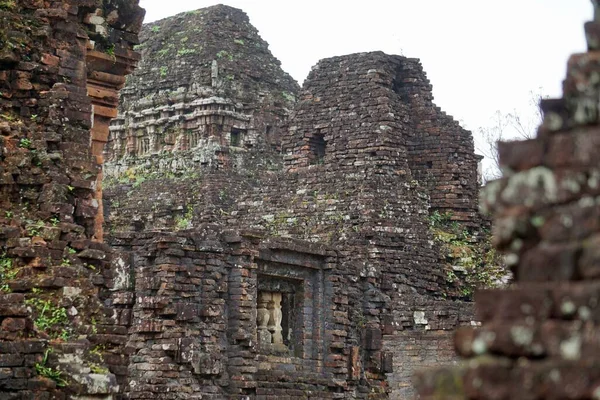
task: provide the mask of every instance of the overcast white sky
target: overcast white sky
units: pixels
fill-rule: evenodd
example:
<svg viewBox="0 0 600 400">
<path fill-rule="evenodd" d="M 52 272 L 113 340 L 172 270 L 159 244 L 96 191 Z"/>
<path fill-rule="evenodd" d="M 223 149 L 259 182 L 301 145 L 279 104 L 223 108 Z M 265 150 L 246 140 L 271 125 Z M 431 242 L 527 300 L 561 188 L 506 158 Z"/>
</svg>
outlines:
<svg viewBox="0 0 600 400">
<path fill-rule="evenodd" d="M 560 96 L 568 55 L 585 50 L 583 23 L 593 17 L 590 0 L 371 0 L 367 1 L 347 0 L 221 0 L 141 0 L 139 4 L 147 10 L 146 23 L 182 12 L 221 3 L 243 9 L 286 71 L 302 84 L 310 69 L 321 58 L 358 52 L 380 50 L 388 53 L 420 58 L 433 87 L 436 104 L 473 132 L 477 140 L 477 128 L 491 125 L 493 115 L 498 110 L 507 114 L 515 109 L 527 118 L 531 115 L 530 92 L 542 87 L 542 94 L 554 97 Z"/>
</svg>

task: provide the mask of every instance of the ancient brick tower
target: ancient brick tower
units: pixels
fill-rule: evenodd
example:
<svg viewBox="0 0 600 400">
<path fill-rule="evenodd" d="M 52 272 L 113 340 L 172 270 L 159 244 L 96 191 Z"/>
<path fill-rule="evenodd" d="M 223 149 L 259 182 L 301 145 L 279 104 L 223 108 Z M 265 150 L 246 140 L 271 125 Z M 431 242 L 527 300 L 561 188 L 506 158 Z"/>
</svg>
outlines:
<svg viewBox="0 0 600 400">
<path fill-rule="evenodd" d="M 543 101 L 545 118 L 536 138 L 528 141 L 500 144 L 500 158 L 505 172 L 503 178 L 490 184 L 483 195 L 484 206 L 494 211 L 497 246 L 505 251 L 515 273 L 516 283 L 510 289 L 481 291 L 476 297 L 477 318 L 484 322 L 481 330 L 460 329 L 455 338 L 457 352 L 469 361 L 458 367 L 421 374 L 418 384 L 422 399 L 600 399 L 600 330 L 598 326 L 600 312 L 598 276 L 599 244 L 598 178 L 600 173 L 597 154 L 600 150 L 598 100 L 600 89 L 596 77 L 600 71 L 600 16 L 596 12 L 596 19 L 585 26 L 589 52 L 572 56 L 569 61 L 562 99 Z"/>
</svg>

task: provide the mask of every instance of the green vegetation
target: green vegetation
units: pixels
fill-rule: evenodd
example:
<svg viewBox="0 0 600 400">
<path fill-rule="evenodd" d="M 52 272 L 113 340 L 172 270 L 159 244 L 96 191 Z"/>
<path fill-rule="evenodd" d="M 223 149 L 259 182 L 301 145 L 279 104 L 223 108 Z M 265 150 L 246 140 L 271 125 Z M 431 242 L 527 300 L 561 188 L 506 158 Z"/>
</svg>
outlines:
<svg viewBox="0 0 600 400">
<path fill-rule="evenodd" d="M 490 243 L 491 236 L 488 231 L 477 237 L 459 222 L 452 220 L 452 212 L 442 213 L 435 211 L 429 217 L 431 232 L 435 241 L 441 247 L 443 259 L 447 262 L 446 280 L 456 286 L 461 297 L 471 299 L 476 288 L 484 288 L 497 287 L 502 284 L 502 280 L 506 275 L 506 271 L 497 252 Z"/>
<path fill-rule="evenodd" d="M 107 45 L 104 51 L 104 52 L 112 58 L 114 64 L 115 62 L 116 64 L 115 46 L 112 42 L 111 44 Z"/>
<path fill-rule="evenodd" d="M 44 299 L 41 297 L 42 291 L 38 289 L 34 289 L 32 292 L 33 296 L 25 301 L 26 305 L 31 306 L 36 316 L 34 321 L 35 325 L 38 330 L 46 333 L 53 338 L 61 338 L 64 340 L 68 339 L 69 334 L 67 327 L 69 323 L 66 308 L 54 304 L 53 299 Z"/>
<path fill-rule="evenodd" d="M 18 146 L 21 148 L 25 148 L 29 149 L 31 147 L 32 143 L 32 142 L 30 139 L 26 138 L 21 138 Z"/>
<path fill-rule="evenodd" d="M 0 0 L 0 10 L 11 11 L 15 10 L 16 8 L 16 4 L 15 0 Z"/>
<path fill-rule="evenodd" d="M 177 51 L 177 55 L 180 56 L 182 56 L 190 54 L 195 54 L 196 52 L 196 50 L 192 49 L 188 49 L 184 48 Z"/>
<path fill-rule="evenodd" d="M 108 374 L 109 372 L 108 368 L 101 366 L 98 364 L 94 363 L 90 363 L 90 369 L 92 373 L 97 374 Z"/>
<path fill-rule="evenodd" d="M 151 31 L 154 33 L 158 33 L 160 30 L 160 26 L 156 25 L 151 27 Z"/>
<path fill-rule="evenodd" d="M 284 91 L 283 90 L 282 95 L 287 101 L 290 101 L 295 102 L 296 100 L 295 96 L 291 93 Z"/>
<path fill-rule="evenodd" d="M 169 48 L 165 48 L 158 51 L 157 54 L 159 57 L 164 58 L 169 52 Z"/>
<path fill-rule="evenodd" d="M 225 50 L 220 50 L 216 55 L 218 59 L 226 58 L 230 61 L 233 61 L 233 55 L 232 55 L 228 52 Z"/>
<path fill-rule="evenodd" d="M 244 40 L 240 39 L 236 39 L 235 38 L 234 43 L 241 45 L 244 45 L 245 44 Z"/>
<path fill-rule="evenodd" d="M 189 229 L 191 226 L 191 222 L 194 214 L 193 211 L 193 207 L 189 204 L 186 209 L 186 213 L 182 216 L 177 216 L 175 219 L 175 226 L 176 230 L 180 230 Z"/>
<path fill-rule="evenodd" d="M 168 67 L 164 66 L 161 66 L 160 69 L 160 76 L 162 77 L 166 77 L 168 73 Z"/>
<path fill-rule="evenodd" d="M 16 277 L 18 271 L 14 267 L 13 260 L 7 257 L 6 253 L 2 253 L 0 256 L 0 291 L 5 292 L 10 292 L 11 290 L 8 282 Z"/>
<path fill-rule="evenodd" d="M 41 234 L 42 229 L 45 225 L 43 221 L 39 220 L 34 222 L 29 220 L 27 225 L 26 228 L 28 236 L 34 237 L 35 236 L 40 236 Z"/>
<path fill-rule="evenodd" d="M 48 378 L 54 381 L 58 387 L 64 387 L 68 385 L 68 383 L 62 376 L 62 372 L 54 368 L 47 366 L 48 356 L 53 350 L 50 348 L 45 351 L 42 361 L 34 365 L 36 371 L 38 375 Z"/>
<path fill-rule="evenodd" d="M 95 374 L 107 374 L 110 372 L 108 368 L 101 365 L 104 364 L 103 352 L 105 349 L 104 345 L 97 345 L 89 351 L 90 357 L 97 360 L 99 362 L 90 362 L 89 365 L 91 372 Z M 95 322 L 94 318 L 92 322 Z"/>
</svg>

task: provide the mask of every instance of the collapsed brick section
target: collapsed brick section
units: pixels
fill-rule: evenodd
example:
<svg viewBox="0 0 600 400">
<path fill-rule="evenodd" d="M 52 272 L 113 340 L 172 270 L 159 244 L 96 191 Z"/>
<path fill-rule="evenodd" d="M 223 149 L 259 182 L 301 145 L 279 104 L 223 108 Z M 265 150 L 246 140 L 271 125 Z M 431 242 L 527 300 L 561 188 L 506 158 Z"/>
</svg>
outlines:
<svg viewBox="0 0 600 400">
<path fill-rule="evenodd" d="M 500 160 L 505 172 L 503 178 L 488 185 L 483 196 L 484 206 L 494 212 L 496 245 L 505 252 L 515 274 L 516 284 L 507 290 L 482 291 L 476 297 L 477 314 L 484 326 L 479 330 L 461 329 L 456 333 L 455 342 L 458 353 L 469 360 L 459 367 L 427 372 L 419 376 L 418 385 L 422 399 L 598 399 L 600 388 L 598 357 L 600 353 L 598 263 L 598 218 L 599 172 L 597 158 L 599 147 L 598 83 L 596 79 L 600 69 L 600 15 L 596 9 L 595 21 L 585 24 L 588 47 L 587 53 L 573 55 L 568 62 L 563 99 L 542 101 L 544 120 L 535 139 L 519 142 L 499 143 Z"/>
<path fill-rule="evenodd" d="M 123 383 L 128 362 L 123 350 L 129 322 L 127 312 L 111 302 L 118 291 L 111 269 L 111 261 L 118 261 L 108 247 L 98 241 L 102 236 L 100 170 L 102 147 L 108 136 L 108 121 L 116 112 L 117 92 L 139 57 L 130 49 L 136 42 L 144 13 L 133 0 L 45 2 L 34 0 L 0 1 L 0 255 L 0 369 L 0 391 L 3 399 L 91 398 L 111 399 Z"/>
</svg>

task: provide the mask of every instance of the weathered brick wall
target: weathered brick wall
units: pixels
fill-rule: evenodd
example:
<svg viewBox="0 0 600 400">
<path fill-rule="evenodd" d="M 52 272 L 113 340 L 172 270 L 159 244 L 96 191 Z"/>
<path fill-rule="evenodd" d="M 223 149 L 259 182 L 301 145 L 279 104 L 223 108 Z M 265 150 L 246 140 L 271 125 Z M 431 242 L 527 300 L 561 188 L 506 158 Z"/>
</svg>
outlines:
<svg viewBox="0 0 600 400">
<path fill-rule="evenodd" d="M 127 360 L 122 352 L 129 322 L 118 306 L 112 307 L 112 296 L 119 288 L 111 269 L 111 260 L 119 262 L 107 246 L 94 240 L 102 236 L 99 216 L 101 145 L 108 130 L 111 106 L 115 110 L 120 78 L 134 67 L 137 56 L 131 51 L 144 14 L 135 1 L 79 1 L 45 2 L 33 0 L 0 1 L 0 290 L 0 390 L 2 399 L 59 398 L 93 395 L 97 398 L 112 399 L 126 372 Z"/>
<path fill-rule="evenodd" d="M 284 140 L 284 152 L 288 153 L 286 164 L 290 170 L 316 163 L 311 158 L 310 144 L 315 136 L 323 136 L 327 148 L 323 162 L 339 161 L 339 168 L 353 170 L 367 168 L 372 165 L 381 170 L 399 167 L 410 171 L 412 179 L 416 180 L 429 196 L 432 210 L 453 212 L 453 220 L 467 222 L 477 226 L 480 221 L 477 204 L 478 189 L 477 174 L 478 156 L 475 155 L 472 135 L 433 104 L 432 88 L 418 59 L 397 56 L 389 57 L 377 52 L 322 60 L 308 78 L 313 86 L 310 92 L 302 94 L 300 108 L 294 116 L 296 121 L 312 118 L 316 121 L 303 121 L 304 126 L 290 126 L 294 133 Z M 338 98 L 331 98 L 331 103 L 325 104 L 321 95 L 337 87 Z M 359 92 L 365 93 L 360 102 L 356 97 Z M 366 113 L 365 108 L 378 111 Z M 352 72 L 342 70 L 349 67 Z M 387 108 L 389 115 L 383 114 Z"/>
<path fill-rule="evenodd" d="M 313 70 L 306 82 L 293 115 L 288 124 L 289 133 L 283 140 L 284 159 L 288 172 L 266 183 L 251 200 L 240 204 L 240 214 L 247 212 L 250 226 L 261 226 L 274 234 L 292 235 L 306 240 L 330 243 L 340 251 L 339 273 L 341 281 L 334 289 L 344 294 L 347 306 L 335 304 L 336 309 L 348 312 L 346 321 L 337 320 L 336 329 L 350 333 L 345 338 L 346 347 L 360 346 L 362 368 L 368 383 L 372 388 L 385 381 L 380 395 L 402 398 L 412 393 L 409 377 L 415 368 L 453 357 L 448 341 L 449 332 L 457 326 L 471 323 L 470 306 L 465 303 L 444 300 L 443 296 L 453 297 L 452 285 L 447 281 L 447 272 L 438 260 L 439 250 L 430 241 L 427 189 L 413 178 L 408 145 L 412 125 L 405 123 L 413 111 L 396 90 L 396 81 L 403 78 L 397 73 L 405 58 L 380 53 L 365 53 L 322 60 Z M 322 135 L 325 142 L 324 158 L 314 161 L 311 145 L 314 135 Z M 407 357 L 400 342 L 412 341 L 415 348 L 423 349 L 420 356 Z M 350 351 L 341 357 L 341 364 L 351 362 Z M 431 347 L 431 341 L 446 337 L 445 341 Z"/>
<path fill-rule="evenodd" d="M 600 331 L 598 327 L 598 226 L 597 222 L 598 176 L 598 84 L 595 78 L 598 73 L 600 19 L 597 14 L 595 21 L 586 24 L 589 52 L 573 55 L 568 62 L 563 99 L 543 101 L 544 121 L 535 139 L 522 142 L 500 143 L 500 159 L 504 172 L 503 178 L 488 185 L 483 196 L 484 206 L 495 213 L 494 229 L 497 247 L 505 251 L 515 275 L 516 284 L 505 290 L 483 291 L 476 296 L 476 310 L 484 325 L 478 330 L 460 329 L 455 336 L 456 349 L 468 361 L 459 367 L 428 372 L 417 377 L 421 399 L 597 399 L 600 388 L 598 361 L 600 354 Z"/>
</svg>

